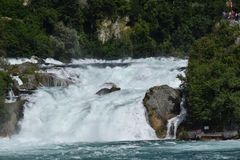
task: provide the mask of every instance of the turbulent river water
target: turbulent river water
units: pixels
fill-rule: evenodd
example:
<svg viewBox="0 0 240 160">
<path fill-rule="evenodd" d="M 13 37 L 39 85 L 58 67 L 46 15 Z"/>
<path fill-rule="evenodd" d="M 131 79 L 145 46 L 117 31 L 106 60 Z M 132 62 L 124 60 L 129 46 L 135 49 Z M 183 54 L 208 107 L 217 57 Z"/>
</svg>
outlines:
<svg viewBox="0 0 240 160">
<path fill-rule="evenodd" d="M 147 90 L 153 86 L 165 84 L 175 88 L 179 87 L 180 81 L 175 77 L 179 74 L 184 74 L 181 68 L 187 66 L 187 60 L 168 58 L 150 58 L 146 59 L 110 61 L 96 60 L 77 60 L 73 61 L 71 67 L 57 68 L 48 69 L 48 72 L 54 73 L 63 78 L 70 78 L 75 82 L 68 87 L 48 88 L 43 88 L 39 89 L 32 95 L 27 98 L 29 102 L 25 105 L 24 118 L 20 123 L 21 129 L 20 133 L 11 137 L 0 140 L 0 159 L 106 159 L 233 159 L 240 156 L 240 141 L 210 142 L 195 142 L 173 141 L 158 140 L 153 130 L 149 125 L 145 116 L 145 110 L 142 104 L 142 100 Z M 114 83 L 121 88 L 121 90 L 104 96 L 99 96 L 94 94 L 108 82 Z"/>
</svg>

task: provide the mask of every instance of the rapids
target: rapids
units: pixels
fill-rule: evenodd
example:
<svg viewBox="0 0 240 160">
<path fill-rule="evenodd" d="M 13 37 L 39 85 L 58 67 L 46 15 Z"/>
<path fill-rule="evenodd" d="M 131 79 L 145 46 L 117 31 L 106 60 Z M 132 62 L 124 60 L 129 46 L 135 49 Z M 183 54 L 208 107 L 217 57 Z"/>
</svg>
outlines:
<svg viewBox="0 0 240 160">
<path fill-rule="evenodd" d="M 17 146 L 24 143 L 29 145 L 44 144 L 66 143 L 85 142 L 127 141 L 146 140 L 156 140 L 157 138 L 153 130 L 149 125 L 145 116 L 145 110 L 142 104 L 142 100 L 147 90 L 152 86 L 166 84 L 175 88 L 179 87 L 180 81 L 175 77 L 179 74 L 185 74 L 177 68 L 187 67 L 187 60 L 171 58 L 148 58 L 133 60 L 131 59 L 115 61 L 93 60 L 74 60 L 72 64 L 81 64 L 85 67 L 62 67 L 49 69 L 47 72 L 54 73 L 63 78 L 71 78 L 75 83 L 65 88 L 61 87 L 51 88 L 43 88 L 39 89 L 32 95 L 27 98 L 29 102 L 25 105 L 24 118 L 20 123 L 21 129 L 20 133 L 8 139 L 1 140 L 0 147 L 5 146 Z M 106 82 L 112 82 L 121 88 L 121 90 L 104 96 L 99 96 L 95 94 Z"/>
</svg>

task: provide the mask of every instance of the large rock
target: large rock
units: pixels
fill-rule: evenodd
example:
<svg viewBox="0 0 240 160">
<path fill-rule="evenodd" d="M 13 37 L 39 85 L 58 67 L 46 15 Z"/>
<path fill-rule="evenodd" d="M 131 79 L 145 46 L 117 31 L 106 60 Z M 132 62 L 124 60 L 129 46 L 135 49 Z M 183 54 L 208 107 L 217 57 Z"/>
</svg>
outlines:
<svg viewBox="0 0 240 160">
<path fill-rule="evenodd" d="M 22 64 L 9 66 L 7 70 L 9 71 L 7 72 L 13 76 L 13 77 L 19 77 L 23 84 L 19 84 L 16 80 L 16 78 L 14 80 L 14 85 L 20 90 L 25 90 L 23 91 L 30 90 L 34 90 L 38 88 L 39 87 L 43 87 L 41 86 L 48 87 L 67 86 L 72 83 L 72 81 L 68 79 L 63 79 L 56 76 L 55 74 L 51 73 L 43 72 L 42 70 L 40 73 L 40 65 L 44 63 L 46 63 L 42 59 L 35 56 L 34 55 L 31 59 L 37 62 L 38 63 L 33 63 L 27 62 Z"/>
<path fill-rule="evenodd" d="M 34 74 L 28 74 L 20 76 L 23 82 L 23 85 L 19 86 L 18 85 L 19 90 L 34 90 L 38 88 L 39 87 L 56 87 L 61 86 L 65 87 L 72 83 L 73 82 L 67 79 L 63 79 L 58 77 L 54 74 L 50 73 L 36 73 Z"/>
<path fill-rule="evenodd" d="M 106 83 L 104 84 L 106 87 L 99 90 L 96 94 L 99 95 L 103 95 L 111 93 L 117 91 L 118 91 L 122 88 L 120 88 L 116 85 L 113 83 Z"/>
<path fill-rule="evenodd" d="M 167 124 L 167 120 L 179 114 L 180 110 L 180 106 L 181 98 L 180 91 L 177 90 L 165 85 L 161 86 L 156 86 L 149 89 L 146 94 L 143 100 L 143 103 L 146 109 L 149 122 L 151 126 L 156 132 L 156 133 L 159 138 L 163 138 L 166 136 Z"/>
<path fill-rule="evenodd" d="M 61 86 L 65 87 L 73 83 L 72 82 L 72 81 L 67 79 L 63 79 L 58 77 L 54 74 L 50 73 L 39 73 L 35 75 L 37 76 L 36 77 L 38 82 L 40 86 L 51 87 L 57 87 Z"/>
<path fill-rule="evenodd" d="M 40 70 L 39 69 L 38 65 L 33 63 L 27 62 L 26 63 L 14 65 L 9 66 L 8 68 L 8 72 L 13 75 L 17 75 L 28 74 L 34 74 L 36 70 Z"/>
<path fill-rule="evenodd" d="M 2 106 L 0 106 L 1 107 L 0 109 L 1 113 L 0 120 L 0 136 L 3 137 L 8 137 L 18 132 L 19 130 L 19 128 L 18 123 L 21 118 L 23 118 L 23 106 L 25 102 L 26 101 L 20 100 L 18 100 L 18 101 L 10 103 L 6 103 Z"/>
</svg>

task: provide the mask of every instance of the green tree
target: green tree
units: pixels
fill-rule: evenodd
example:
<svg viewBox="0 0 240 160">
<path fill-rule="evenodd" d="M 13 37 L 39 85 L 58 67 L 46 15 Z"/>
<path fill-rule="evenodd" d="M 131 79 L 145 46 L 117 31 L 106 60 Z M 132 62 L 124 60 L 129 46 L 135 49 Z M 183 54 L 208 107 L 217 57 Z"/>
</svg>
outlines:
<svg viewBox="0 0 240 160">
<path fill-rule="evenodd" d="M 205 125 L 209 125 L 211 129 L 219 131 L 235 128 L 239 126 L 240 118 L 239 113 L 240 105 L 239 100 L 240 102 L 240 64 L 238 59 L 239 53 L 235 51 L 239 49 L 239 44 L 236 43 L 236 39 L 240 36 L 239 26 L 232 27 L 228 23 L 222 22 L 216 26 L 213 33 L 208 36 L 202 38 L 194 43 L 190 53 L 189 63 L 187 75 L 188 113 L 189 111 L 188 121 L 191 127 L 201 127 Z"/>
</svg>

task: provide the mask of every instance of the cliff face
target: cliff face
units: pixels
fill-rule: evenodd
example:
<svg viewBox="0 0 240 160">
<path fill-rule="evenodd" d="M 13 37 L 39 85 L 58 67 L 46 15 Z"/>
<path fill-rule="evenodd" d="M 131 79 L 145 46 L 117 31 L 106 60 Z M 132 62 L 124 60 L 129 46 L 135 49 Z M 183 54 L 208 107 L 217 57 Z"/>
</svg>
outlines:
<svg viewBox="0 0 240 160">
<path fill-rule="evenodd" d="M 123 34 L 132 29 L 126 24 L 129 22 L 129 18 L 127 17 L 122 17 L 124 18 L 117 17 L 115 20 L 105 19 L 101 21 L 99 21 L 97 32 L 98 34 L 98 39 L 103 43 L 104 43 L 111 39 L 118 39 L 122 38 Z"/>
</svg>

